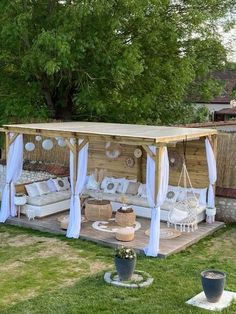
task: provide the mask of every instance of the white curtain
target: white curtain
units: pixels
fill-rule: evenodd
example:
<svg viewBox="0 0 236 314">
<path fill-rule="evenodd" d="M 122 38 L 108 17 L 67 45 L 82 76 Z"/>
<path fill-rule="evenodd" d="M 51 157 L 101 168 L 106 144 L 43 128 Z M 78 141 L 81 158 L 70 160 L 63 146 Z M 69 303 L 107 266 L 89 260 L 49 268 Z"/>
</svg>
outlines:
<svg viewBox="0 0 236 314">
<path fill-rule="evenodd" d="M 216 161 L 215 158 L 213 150 L 208 138 L 205 141 L 206 154 L 208 167 L 209 184 L 208 193 L 208 201 L 207 206 L 210 208 L 214 208 L 215 206 L 215 202 L 214 189 L 213 187 L 216 181 L 217 177 Z"/>
<path fill-rule="evenodd" d="M 208 168 L 209 183 L 208 194 L 208 207 L 212 207 L 212 209 L 215 205 L 215 202 L 214 191 L 213 187 L 216 181 L 217 177 L 216 162 L 213 150 L 208 138 L 205 141 L 206 152 Z"/>
<path fill-rule="evenodd" d="M 161 163 L 161 167 L 160 182 L 158 194 L 156 200 L 154 199 L 155 181 L 155 162 L 148 154 L 147 159 L 146 179 L 147 193 L 147 197 L 149 205 L 152 209 L 151 218 L 150 234 L 148 247 L 144 249 L 146 255 L 156 257 L 159 251 L 160 229 L 160 209 L 165 200 L 168 189 L 169 175 L 169 162 L 167 149 L 165 146 L 163 153 Z M 154 153 L 156 153 L 156 147 L 150 146 L 150 150 Z"/>
<path fill-rule="evenodd" d="M 14 202 L 15 188 L 15 184 L 20 177 L 22 172 L 23 162 L 23 135 L 19 134 L 15 140 L 10 146 L 7 158 L 6 177 L 6 183 L 2 195 L 2 199 L 0 215 L 0 222 L 5 222 L 8 217 L 11 216 L 13 217 L 17 215 L 16 208 Z M 10 137 L 14 136 L 14 134 L 10 134 Z"/>
<path fill-rule="evenodd" d="M 70 210 L 69 219 L 69 223 L 67 231 L 67 238 L 79 238 L 81 225 L 81 214 L 80 193 L 82 192 L 86 179 L 87 170 L 88 154 L 88 144 L 86 144 L 80 151 L 78 155 L 77 178 L 76 184 L 74 187 L 74 165 L 73 167 L 74 156 L 73 152 L 70 152 L 70 171 L 71 191 Z M 79 140 L 79 144 L 83 141 Z M 73 143 L 73 140 L 70 141 Z"/>
</svg>

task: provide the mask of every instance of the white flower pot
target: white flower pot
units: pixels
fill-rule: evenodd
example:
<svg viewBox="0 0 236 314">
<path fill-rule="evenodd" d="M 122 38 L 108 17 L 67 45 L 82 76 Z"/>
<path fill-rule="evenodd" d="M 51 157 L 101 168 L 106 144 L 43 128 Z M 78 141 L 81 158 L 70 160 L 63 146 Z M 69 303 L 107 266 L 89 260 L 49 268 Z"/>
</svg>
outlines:
<svg viewBox="0 0 236 314">
<path fill-rule="evenodd" d="M 21 206 L 26 204 L 27 198 L 26 200 L 26 195 L 21 195 L 23 196 L 14 196 L 14 204 L 18 206 Z"/>
</svg>

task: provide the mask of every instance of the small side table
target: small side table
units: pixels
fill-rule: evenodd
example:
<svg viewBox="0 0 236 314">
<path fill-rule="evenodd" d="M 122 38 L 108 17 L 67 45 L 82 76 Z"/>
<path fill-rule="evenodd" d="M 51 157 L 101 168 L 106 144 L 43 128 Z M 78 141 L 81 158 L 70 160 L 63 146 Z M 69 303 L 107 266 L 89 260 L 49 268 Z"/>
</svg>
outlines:
<svg viewBox="0 0 236 314">
<path fill-rule="evenodd" d="M 18 218 L 20 218 L 21 208 L 21 206 L 25 205 L 27 200 L 26 195 L 24 194 L 15 194 L 14 199 L 14 203 L 17 207 L 17 214 Z"/>
<path fill-rule="evenodd" d="M 112 219 L 112 207 L 110 201 L 106 200 L 101 200 L 91 199 L 86 202 L 85 209 L 85 216 L 87 220 L 92 221 L 103 220 L 108 221 L 111 217 Z"/>
</svg>

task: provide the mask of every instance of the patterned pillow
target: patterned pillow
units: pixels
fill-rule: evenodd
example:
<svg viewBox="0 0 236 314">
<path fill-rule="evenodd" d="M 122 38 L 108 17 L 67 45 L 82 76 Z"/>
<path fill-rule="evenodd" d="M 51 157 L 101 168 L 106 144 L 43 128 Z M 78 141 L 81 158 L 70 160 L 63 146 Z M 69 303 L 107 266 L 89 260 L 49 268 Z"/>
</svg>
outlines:
<svg viewBox="0 0 236 314">
<path fill-rule="evenodd" d="M 104 189 L 105 194 L 106 193 L 115 194 L 119 183 L 118 181 L 113 179 L 114 178 L 110 178 L 110 179 L 106 181 L 106 185 Z"/>
<path fill-rule="evenodd" d="M 120 178 L 118 182 L 117 193 L 124 194 L 125 194 L 128 186 L 129 181 L 125 178 Z"/>
<path fill-rule="evenodd" d="M 168 186 L 168 189 L 166 197 L 166 201 L 170 203 L 175 203 L 177 200 L 179 193 L 179 191 L 178 187 L 170 186 Z"/>
<path fill-rule="evenodd" d="M 58 191 L 64 191 L 68 189 L 62 178 L 55 178 L 57 179 L 53 179 L 54 184 L 55 184 L 57 192 Z"/>
</svg>

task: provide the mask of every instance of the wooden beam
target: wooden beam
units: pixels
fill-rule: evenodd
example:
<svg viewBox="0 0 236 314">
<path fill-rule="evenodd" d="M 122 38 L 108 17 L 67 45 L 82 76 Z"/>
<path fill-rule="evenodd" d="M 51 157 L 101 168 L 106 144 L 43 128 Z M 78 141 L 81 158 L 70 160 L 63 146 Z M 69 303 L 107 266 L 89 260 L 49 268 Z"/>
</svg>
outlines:
<svg viewBox="0 0 236 314">
<path fill-rule="evenodd" d="M 8 132 L 6 132 L 5 139 L 6 154 L 6 162 L 8 158 L 9 144 L 9 139 L 10 133 Z"/>
<path fill-rule="evenodd" d="M 150 149 L 147 145 L 142 145 L 143 148 L 151 158 L 155 161 L 155 155 Z"/>
<path fill-rule="evenodd" d="M 88 139 L 83 139 L 83 140 L 78 147 L 78 151 L 81 151 L 83 148 L 89 141 Z"/>
<path fill-rule="evenodd" d="M 69 139 L 65 139 L 65 142 L 68 148 L 74 153 L 75 153 L 75 148 L 73 144 L 69 142 L 71 141 Z"/>
<path fill-rule="evenodd" d="M 16 133 L 10 138 L 9 139 L 9 146 L 13 143 L 19 134 L 20 133 Z"/>
</svg>

